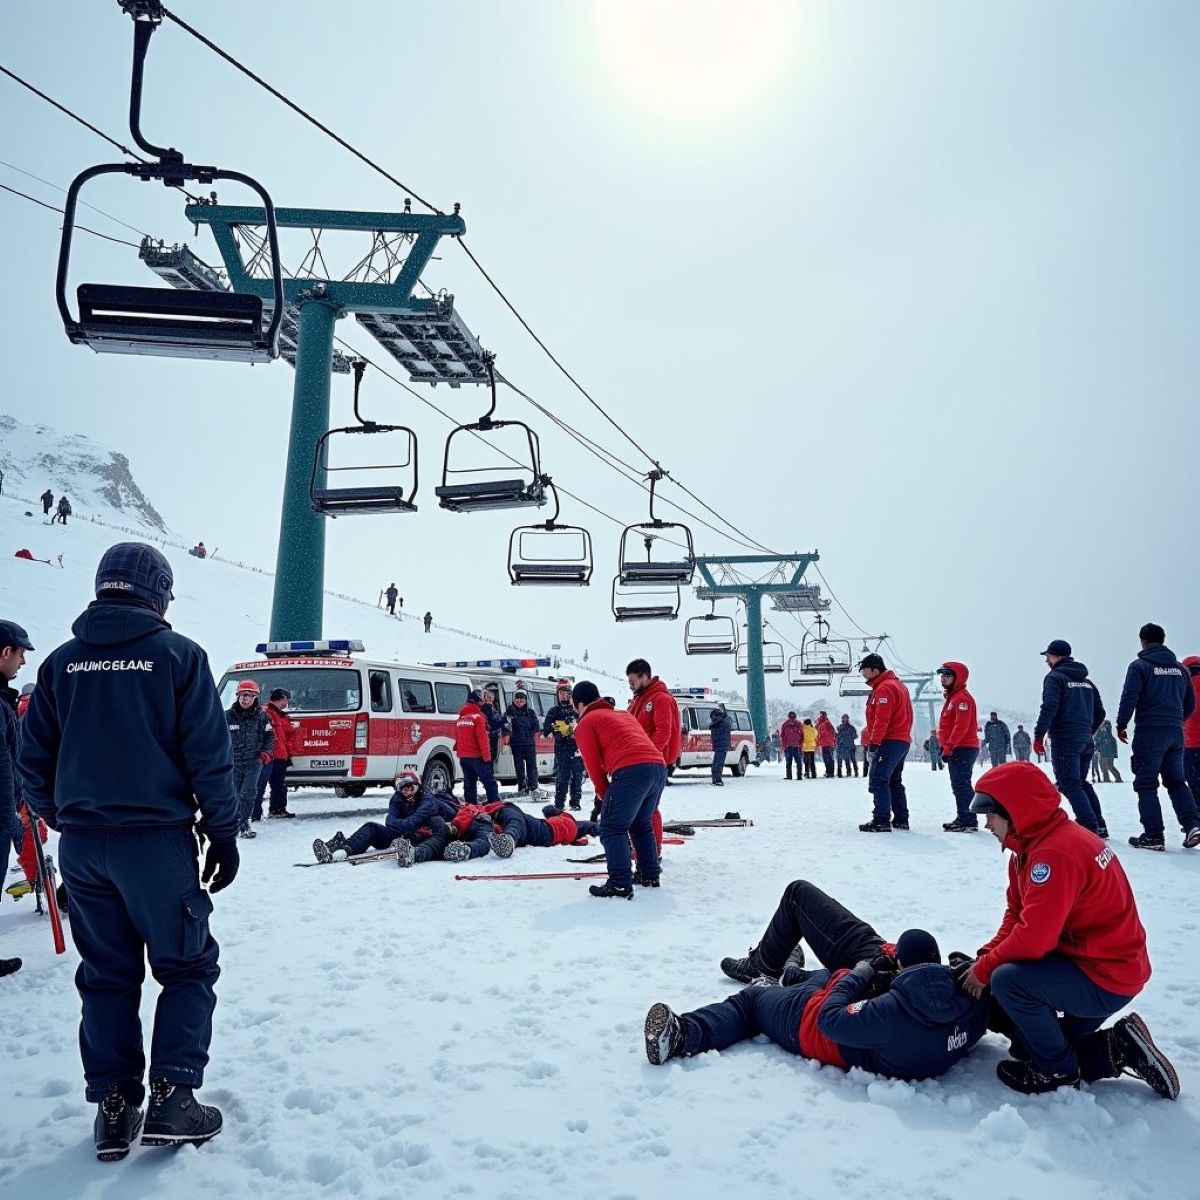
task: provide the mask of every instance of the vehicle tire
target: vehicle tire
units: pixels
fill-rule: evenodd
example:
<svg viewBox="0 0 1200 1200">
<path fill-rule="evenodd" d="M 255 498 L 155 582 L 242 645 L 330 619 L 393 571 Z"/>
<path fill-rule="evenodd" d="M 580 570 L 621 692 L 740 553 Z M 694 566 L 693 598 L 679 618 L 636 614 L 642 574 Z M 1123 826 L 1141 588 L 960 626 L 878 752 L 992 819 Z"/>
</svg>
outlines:
<svg viewBox="0 0 1200 1200">
<path fill-rule="evenodd" d="M 341 799 L 354 798 L 362 797 L 366 793 L 367 784 L 351 783 L 345 784 L 339 784 L 334 786 L 334 795 Z"/>
<path fill-rule="evenodd" d="M 732 775 L 739 778 L 745 775 L 748 767 L 749 761 L 748 754 L 744 749 L 739 758 L 731 765 L 730 770 Z"/>
<path fill-rule="evenodd" d="M 454 781 L 454 771 L 450 763 L 444 757 L 434 757 L 427 763 L 422 780 L 422 788 L 428 792 L 452 792 Z"/>
<path fill-rule="evenodd" d="M 349 785 L 337 784 L 333 786 L 333 790 L 335 797 L 342 799 L 346 799 L 350 797 Z"/>
</svg>

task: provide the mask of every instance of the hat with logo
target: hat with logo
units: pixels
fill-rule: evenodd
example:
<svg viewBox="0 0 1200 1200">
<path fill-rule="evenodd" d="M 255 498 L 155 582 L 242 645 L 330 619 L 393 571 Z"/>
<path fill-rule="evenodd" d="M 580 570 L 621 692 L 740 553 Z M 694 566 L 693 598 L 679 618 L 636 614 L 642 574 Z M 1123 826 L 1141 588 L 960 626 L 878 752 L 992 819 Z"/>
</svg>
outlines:
<svg viewBox="0 0 1200 1200">
<path fill-rule="evenodd" d="M 173 571 L 165 556 L 154 547 L 144 543 L 126 542 L 116 544 L 108 549 L 102 557 L 95 576 L 95 591 L 97 598 L 116 596 L 127 596 L 147 605 L 162 616 L 173 597 Z"/>
</svg>

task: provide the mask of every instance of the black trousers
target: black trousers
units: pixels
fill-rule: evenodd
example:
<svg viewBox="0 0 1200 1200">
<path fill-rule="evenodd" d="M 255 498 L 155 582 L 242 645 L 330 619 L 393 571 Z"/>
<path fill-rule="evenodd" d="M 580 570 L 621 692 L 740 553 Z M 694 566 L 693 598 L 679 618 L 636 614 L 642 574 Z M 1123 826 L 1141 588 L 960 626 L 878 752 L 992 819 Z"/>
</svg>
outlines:
<svg viewBox="0 0 1200 1200">
<path fill-rule="evenodd" d="M 777 975 L 782 969 L 788 956 L 802 939 L 826 969 L 852 968 L 858 961 L 869 960 L 877 955 L 884 940 L 871 926 L 819 888 L 805 880 L 797 880 L 788 884 L 758 946 L 758 954 L 764 970 Z"/>
</svg>

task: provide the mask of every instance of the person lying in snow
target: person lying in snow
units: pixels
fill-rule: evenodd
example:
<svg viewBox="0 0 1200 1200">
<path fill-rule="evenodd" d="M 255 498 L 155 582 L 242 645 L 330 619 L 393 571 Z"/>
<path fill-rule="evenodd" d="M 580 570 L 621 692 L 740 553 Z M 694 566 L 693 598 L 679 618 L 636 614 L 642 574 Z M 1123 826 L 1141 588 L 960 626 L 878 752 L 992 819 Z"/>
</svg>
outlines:
<svg viewBox="0 0 1200 1200">
<path fill-rule="evenodd" d="M 553 805 L 543 808 L 544 819 L 526 813 L 514 804 L 506 803 L 494 815 L 494 830 L 489 837 L 490 849 L 500 858 L 510 857 L 516 848 L 527 846 L 546 847 L 558 845 L 572 845 L 581 838 L 598 834 L 599 826 L 597 822 L 581 820 Z"/>
<path fill-rule="evenodd" d="M 413 770 L 402 770 L 396 775 L 394 793 L 389 803 L 388 815 L 384 823 L 367 822 L 347 838 L 338 830 L 328 840 L 316 839 L 313 843 L 314 854 L 319 862 L 331 862 L 336 851 L 343 850 L 347 857 L 363 853 L 370 849 L 387 850 L 399 839 L 422 840 L 421 831 L 430 831 L 433 817 L 441 817 L 443 821 L 450 821 L 458 812 L 458 805 L 454 798 L 444 793 L 427 792 L 422 788 L 419 776 Z"/>
<path fill-rule="evenodd" d="M 958 987 L 950 968 L 942 965 L 934 936 L 921 929 L 909 929 L 891 946 L 869 925 L 810 882 L 799 879 L 789 884 L 758 946 L 743 959 L 724 958 L 720 967 L 727 976 L 751 985 L 720 1002 L 678 1015 L 662 1002 L 650 1007 L 644 1025 L 645 1052 L 651 1064 L 726 1048 L 761 1033 L 789 1052 L 846 1069 L 856 1066 L 889 1077 L 911 1080 L 940 1076 L 962 1058 L 985 1033 L 988 1011 L 987 1000 L 970 997 Z M 813 950 L 824 969 L 805 970 L 802 940 Z"/>
</svg>

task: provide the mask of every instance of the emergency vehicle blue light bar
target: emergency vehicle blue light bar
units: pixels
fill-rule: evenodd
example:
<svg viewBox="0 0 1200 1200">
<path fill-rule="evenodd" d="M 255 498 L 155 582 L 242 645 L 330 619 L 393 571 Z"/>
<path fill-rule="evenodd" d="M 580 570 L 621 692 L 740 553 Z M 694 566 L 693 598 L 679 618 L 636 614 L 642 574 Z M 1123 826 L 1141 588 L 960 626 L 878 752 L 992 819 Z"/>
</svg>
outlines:
<svg viewBox="0 0 1200 1200">
<path fill-rule="evenodd" d="M 547 658 L 504 658 L 500 659 L 467 661 L 463 660 L 435 662 L 429 665 L 441 668 L 461 669 L 466 668 L 486 668 L 508 670 L 514 670 L 551 665 L 552 659 Z"/>
<path fill-rule="evenodd" d="M 714 690 L 710 687 L 690 687 L 686 688 L 675 688 L 670 690 L 673 696 L 700 697 L 711 695 Z"/>
<path fill-rule="evenodd" d="M 348 639 L 330 639 L 332 640 L 290 641 L 281 641 L 258 643 L 255 652 L 263 654 L 361 652 L 365 649 L 363 641 Z"/>
</svg>

